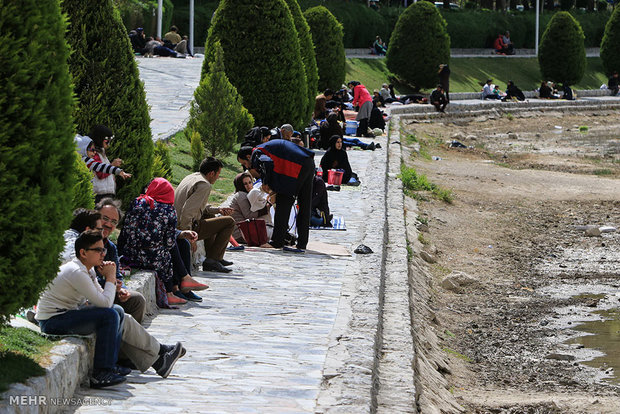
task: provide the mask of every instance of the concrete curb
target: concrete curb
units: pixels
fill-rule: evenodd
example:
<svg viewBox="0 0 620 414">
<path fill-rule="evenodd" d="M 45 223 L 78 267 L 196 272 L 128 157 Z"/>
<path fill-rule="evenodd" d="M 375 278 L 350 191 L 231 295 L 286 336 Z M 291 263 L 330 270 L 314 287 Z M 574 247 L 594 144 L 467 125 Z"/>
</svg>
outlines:
<svg viewBox="0 0 620 414">
<path fill-rule="evenodd" d="M 385 265 L 383 274 L 384 282 L 381 317 L 382 338 L 378 356 L 378 374 L 379 386 L 377 396 L 377 413 L 415 413 L 415 391 L 413 365 L 414 354 L 409 296 L 407 245 L 404 212 L 402 181 L 396 177 L 400 172 L 401 157 L 400 132 L 400 120 L 397 115 L 391 120 L 389 132 L 388 157 L 388 168 L 386 182 L 386 220 L 387 236 L 385 244 Z"/>
<path fill-rule="evenodd" d="M 8 390 L 0 395 L 0 414 L 20 414 L 53 413 L 65 411 L 72 405 L 89 405 L 83 401 L 79 403 L 70 401 L 76 390 L 82 383 L 86 383 L 91 370 L 94 350 L 94 334 L 88 338 L 68 337 L 63 339 L 49 351 L 49 364 L 45 367 L 46 371 L 45 375 L 28 379 L 25 383 L 12 384 Z M 127 285 L 130 289 L 142 293 L 146 300 L 146 313 L 150 315 L 157 313 L 155 298 L 155 282 L 154 273 L 150 271 L 140 271 L 133 275 Z M 27 327 L 38 331 L 38 327 L 22 319 L 13 320 L 11 325 Z"/>
</svg>

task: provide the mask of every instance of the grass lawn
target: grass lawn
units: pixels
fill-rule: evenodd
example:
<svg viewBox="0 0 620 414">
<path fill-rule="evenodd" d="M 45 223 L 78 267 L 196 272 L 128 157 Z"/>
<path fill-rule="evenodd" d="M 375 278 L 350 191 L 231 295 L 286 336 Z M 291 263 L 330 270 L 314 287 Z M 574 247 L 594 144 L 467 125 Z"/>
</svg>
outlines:
<svg viewBox="0 0 620 414">
<path fill-rule="evenodd" d="M 450 83 L 450 92 L 479 92 L 487 78 L 493 78 L 503 91 L 507 80 L 513 80 L 518 87 L 525 91 L 535 89 L 540 85 L 541 79 L 537 58 L 485 58 L 451 58 L 450 63 L 451 72 Z M 370 91 L 381 88 L 382 83 L 387 82 L 391 74 L 385 64 L 385 59 L 347 59 L 346 76 L 347 81 L 353 79 L 362 82 Z M 587 58 L 586 72 L 581 82 L 573 87 L 577 89 L 597 89 L 608 80 L 604 74 L 600 58 Z M 411 91 L 407 86 L 395 84 L 396 94 L 405 94 Z"/>
<path fill-rule="evenodd" d="M 172 173 L 173 177 L 171 183 L 176 187 L 184 177 L 194 172 L 192 168 L 193 162 L 190 151 L 190 144 L 183 133 L 179 131 L 169 142 L 171 155 Z M 230 194 L 234 193 L 233 178 L 243 170 L 237 160 L 236 154 L 239 147 L 238 143 L 231 154 L 224 158 L 220 158 L 224 165 L 220 177 L 216 182 L 209 198 L 209 204 L 215 206 L 219 206 Z"/>
<path fill-rule="evenodd" d="M 26 381 L 29 377 L 44 375 L 46 370 L 39 365 L 41 358 L 55 343 L 27 328 L 2 327 L 0 330 L 0 392 L 6 391 L 12 383 L 22 382 Z"/>
</svg>

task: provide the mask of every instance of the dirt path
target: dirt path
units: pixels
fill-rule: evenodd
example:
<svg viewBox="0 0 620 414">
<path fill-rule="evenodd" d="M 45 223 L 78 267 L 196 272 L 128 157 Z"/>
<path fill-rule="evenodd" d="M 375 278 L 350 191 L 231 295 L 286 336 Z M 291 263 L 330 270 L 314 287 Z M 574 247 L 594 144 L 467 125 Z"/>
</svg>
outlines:
<svg viewBox="0 0 620 414">
<path fill-rule="evenodd" d="M 427 176 L 431 182 L 454 191 L 454 202 L 449 204 L 419 193 L 420 221 L 428 223 L 428 231 L 418 223 L 422 233 L 416 242 L 438 260 L 429 266 L 435 280 L 434 298 L 442 346 L 450 360 L 450 373 L 446 375 L 453 394 L 467 412 L 514 413 L 616 413 L 620 412 L 619 386 L 602 378 L 612 376 L 611 368 L 593 368 L 580 363 L 590 355 L 583 346 L 562 343 L 576 332 L 568 329 L 597 309 L 618 307 L 620 257 L 618 233 L 606 233 L 599 237 L 587 237 L 575 227 L 584 224 L 620 226 L 619 145 L 620 119 L 617 115 L 599 113 L 565 117 L 551 113 L 496 119 L 480 118 L 470 122 L 418 123 L 407 125 L 404 130 L 416 136 L 408 140 L 410 149 L 420 144 L 420 152 L 411 151 L 405 162 Z M 440 287 L 441 280 L 454 271 L 461 271 L 474 278 L 471 285 L 449 290 Z M 469 148 L 448 148 L 446 141 L 456 139 Z M 602 296 L 574 294 L 606 292 Z"/>
</svg>

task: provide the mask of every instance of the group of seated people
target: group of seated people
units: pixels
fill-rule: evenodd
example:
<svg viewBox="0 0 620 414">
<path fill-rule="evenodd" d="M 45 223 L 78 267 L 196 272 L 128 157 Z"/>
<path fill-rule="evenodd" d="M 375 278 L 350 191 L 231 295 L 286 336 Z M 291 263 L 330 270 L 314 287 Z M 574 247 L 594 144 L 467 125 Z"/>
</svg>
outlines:
<svg viewBox="0 0 620 414">
<path fill-rule="evenodd" d="M 515 53 L 514 46 L 510 38 L 510 33 L 511 32 L 507 31 L 503 34 L 500 33 L 494 42 L 494 53 L 501 55 L 514 55 Z"/>
<path fill-rule="evenodd" d="M 507 83 L 506 91 L 502 92 L 497 85 L 493 84 L 493 80 L 488 78 L 482 90 L 482 100 L 493 99 L 500 100 L 504 102 L 512 100 L 524 101 L 526 98 L 522 91 L 516 86 L 512 80 L 509 80 Z"/>
<path fill-rule="evenodd" d="M 156 37 L 145 37 L 144 29 L 140 27 L 130 31 L 129 36 L 133 51 L 138 54 L 148 57 L 158 56 L 169 57 L 184 58 L 188 56 L 193 56 L 189 46 L 189 40 L 188 36 L 181 37 L 176 26 L 173 25 L 165 35 L 163 39 Z"/>
<path fill-rule="evenodd" d="M 96 334 L 94 362 L 90 385 L 95 388 L 112 386 L 123 382 L 133 368 L 144 372 L 152 367 L 159 376 L 166 378 L 179 358 L 187 352 L 180 341 L 173 345 L 162 344 L 142 327 L 146 304 L 145 298 L 138 292 L 130 290 L 124 284 L 124 274 L 129 269 L 145 269 L 155 271 L 157 306 L 163 309 L 203 300 L 194 292 L 208 289 L 208 285 L 199 282 L 192 277 L 193 261 L 192 256 L 197 250 L 197 241 L 203 241 L 206 257 L 202 263 L 203 271 L 228 273 L 233 263 L 224 259 L 228 244 L 247 242 L 237 223 L 251 218 L 265 221 L 269 241 L 260 247 L 280 248 L 291 253 L 303 253 L 307 247 L 309 226 L 330 226 L 331 217 L 325 183 L 328 171 L 335 168 L 343 172 L 343 182 L 348 183 L 355 177 L 348 160 L 342 130 L 330 137 L 328 147 L 320 163 L 325 172 L 324 176 L 316 175 L 314 152 L 305 148 L 301 139 L 294 141 L 296 133 L 288 123 L 280 128 L 258 128 L 260 143 L 250 142 L 239 150 L 237 158 L 245 171 L 234 177 L 235 193 L 223 206 L 215 207 L 208 203 L 213 184 L 219 179 L 223 164 L 213 156 L 204 159 L 198 171 L 185 177 L 175 189 L 165 178 L 154 178 L 124 213 L 120 201 L 112 197 L 99 198 L 94 210 L 76 209 L 69 229 L 65 233 L 65 248 L 61 256 L 62 265 L 53 281 L 46 287 L 37 304 L 35 318 L 43 333 L 54 335 L 81 335 Z M 114 166 L 91 158 L 88 152 L 90 138 L 79 136 L 77 140 L 85 149 L 84 161 L 92 170 L 103 169 L 113 171 Z M 297 237 L 289 238 L 289 220 L 296 200 L 295 221 Z M 327 117 L 338 126 L 335 112 Z M 357 139 L 349 145 L 367 145 Z M 119 234 L 117 228 L 122 219 L 123 224 Z"/>
</svg>

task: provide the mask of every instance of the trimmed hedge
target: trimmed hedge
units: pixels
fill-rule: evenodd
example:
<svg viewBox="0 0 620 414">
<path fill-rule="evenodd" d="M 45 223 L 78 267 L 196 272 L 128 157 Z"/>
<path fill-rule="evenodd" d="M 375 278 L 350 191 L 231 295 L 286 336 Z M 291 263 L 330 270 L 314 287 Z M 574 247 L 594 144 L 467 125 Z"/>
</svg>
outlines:
<svg viewBox="0 0 620 414">
<path fill-rule="evenodd" d="M 173 180 L 172 179 L 172 173 L 170 148 L 166 143 L 160 140 L 155 143 L 154 148 L 153 166 L 152 173 L 152 178 L 160 177 L 165 178 L 169 181 Z"/>
<path fill-rule="evenodd" d="M 607 76 L 611 76 L 614 71 L 620 71 L 620 8 L 617 7 L 612 14 L 605 28 L 605 34 L 601 43 L 601 47 L 600 56 Z"/>
<path fill-rule="evenodd" d="M 259 2 L 252 0 L 222 0 L 214 16 L 205 47 L 205 60 L 202 70 L 203 78 L 208 70 L 208 66 L 214 59 L 215 44 L 219 41 L 223 49 L 226 74 L 243 98 L 244 105 L 254 117 L 256 124 L 274 126 L 289 123 L 298 128 L 304 126 L 308 121 L 304 102 L 308 99 L 307 82 L 300 52 L 299 41 L 291 13 L 284 0 L 263 0 Z"/>
<path fill-rule="evenodd" d="M 315 49 L 310 31 L 310 28 L 296 0 L 285 0 L 290 10 L 293 17 L 294 24 L 298 34 L 301 55 L 307 81 L 308 93 L 307 108 L 305 113 L 306 119 L 310 119 L 315 105 L 315 100 L 318 90 L 318 71 L 315 53 Z"/>
<path fill-rule="evenodd" d="M 190 110 L 190 118 L 187 128 L 199 134 L 207 154 L 213 157 L 219 155 L 226 156 L 231 152 L 242 128 L 254 122 L 245 122 L 249 114 L 247 110 L 243 105 L 243 100 L 235 87 L 231 84 L 226 75 L 223 59 L 223 50 L 220 43 L 216 42 L 214 46 L 214 59 L 209 66 L 209 71 L 204 75 L 195 91 Z"/>
<path fill-rule="evenodd" d="M 472 10 L 464 8 L 460 10 L 439 9 L 446 21 L 453 48 L 491 48 L 498 33 L 510 30 L 511 37 L 517 48 L 534 48 L 535 10 L 520 12 L 516 11 L 504 12 L 488 10 Z M 322 5 L 329 9 L 343 26 L 345 48 L 369 48 L 377 34 L 384 39 L 389 39 L 398 18 L 406 9 L 399 6 L 388 7 L 383 5 L 378 12 L 368 8 L 365 4 L 339 1 L 299 0 L 299 5 L 303 11 L 315 6 Z M 589 12 L 584 13 L 574 10 L 570 12 L 581 25 L 586 37 L 585 43 L 586 47 L 599 47 L 606 24 L 610 11 Z M 196 37 L 201 38 L 206 35 L 213 13 L 217 6 L 217 2 L 211 1 L 195 5 L 195 23 Z M 188 28 L 188 8 L 186 0 L 174 0 L 174 20 L 179 28 Z M 545 28 L 555 12 L 545 11 L 540 17 L 540 25 Z"/>
<path fill-rule="evenodd" d="M 450 39 L 446 30 L 446 23 L 436 7 L 427 1 L 420 1 L 412 5 L 402 14 L 393 31 L 386 57 L 386 63 L 389 70 L 395 74 L 402 80 L 412 85 L 417 89 L 434 87 L 438 81 L 438 66 L 442 63 L 449 63 L 450 51 Z"/>
<path fill-rule="evenodd" d="M 41 292 L 58 271 L 59 255 L 64 246 L 63 233 L 70 223 L 75 177 L 75 162 L 74 127 L 72 117 L 74 105 L 67 62 L 69 50 L 64 37 L 67 26 L 56 0 L 0 0 L 0 74 L 3 84 L 0 95 L 0 194 L 3 210 L 0 220 L 0 325 L 21 308 L 35 304 Z"/>
<path fill-rule="evenodd" d="M 109 153 L 109 159 L 119 158 L 123 159 L 123 169 L 133 176 L 129 180 L 117 180 L 117 195 L 127 206 L 151 179 L 153 148 L 150 126 L 150 118 L 144 90 L 126 31 L 118 12 L 114 7 L 111 0 L 64 0 L 61 5 L 69 18 L 69 28 L 66 37 L 73 50 L 69 60 L 70 70 L 73 77 L 75 92 L 79 102 L 75 116 L 78 132 L 87 134 L 94 125 L 102 124 L 111 128 L 116 138 L 112 143 Z"/>
<path fill-rule="evenodd" d="M 542 36 L 538 57 L 541 72 L 543 79 L 550 80 L 564 84 L 573 85 L 577 83 L 582 79 L 585 72 L 586 62 L 586 57 L 584 43 L 584 34 L 578 22 L 567 12 L 559 12 L 554 15 Z"/>
<path fill-rule="evenodd" d="M 313 43 L 314 43 L 319 79 L 318 84 L 319 90 L 324 91 L 327 87 L 337 91 L 341 86 L 345 79 L 346 73 L 346 61 L 343 40 L 342 26 L 328 9 L 322 6 L 318 6 L 307 10 L 304 14 L 309 25 Z"/>
</svg>

